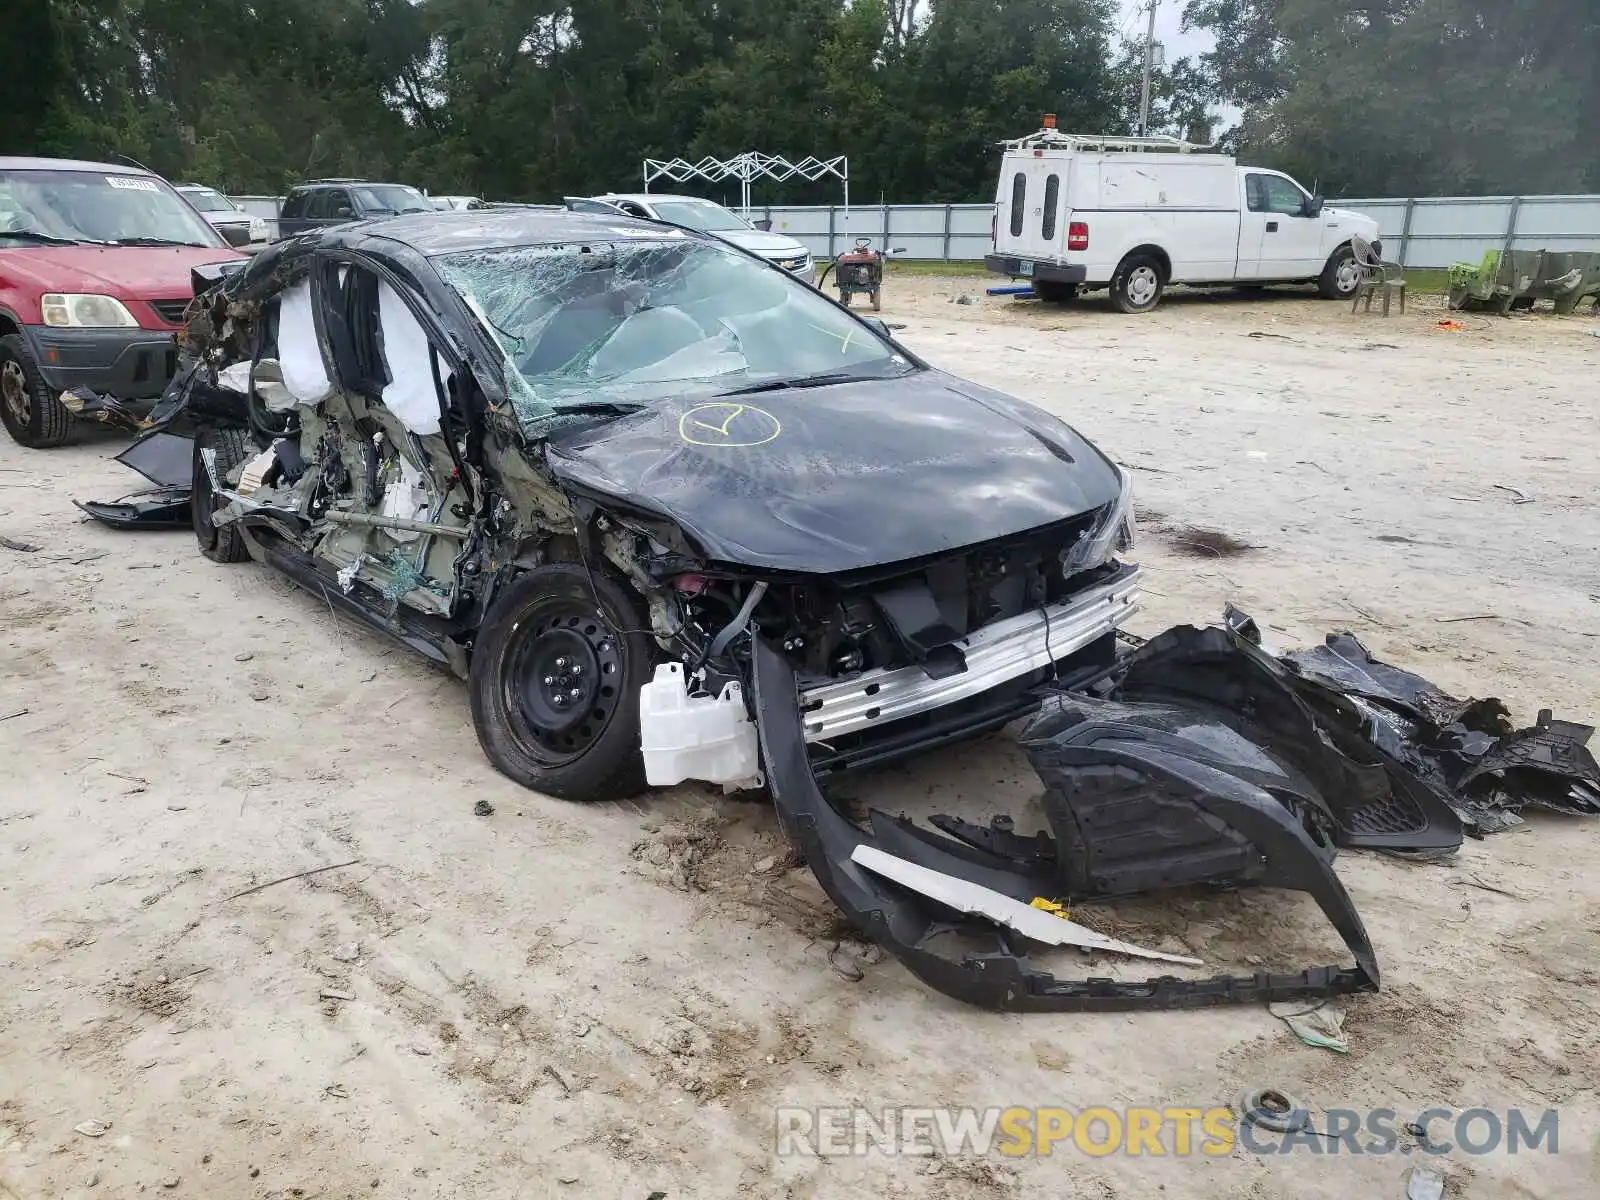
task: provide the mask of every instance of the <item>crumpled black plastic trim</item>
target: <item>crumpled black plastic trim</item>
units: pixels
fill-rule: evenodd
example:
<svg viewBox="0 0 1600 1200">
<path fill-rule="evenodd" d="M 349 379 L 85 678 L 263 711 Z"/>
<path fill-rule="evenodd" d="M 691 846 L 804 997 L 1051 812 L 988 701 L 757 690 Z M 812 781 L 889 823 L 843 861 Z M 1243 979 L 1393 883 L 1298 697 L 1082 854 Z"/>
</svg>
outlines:
<svg viewBox="0 0 1600 1200">
<path fill-rule="evenodd" d="M 930 940 L 957 927 L 935 914 L 925 900 L 863 869 L 850 858 L 856 846 L 866 842 L 962 878 L 972 878 L 977 865 L 958 842 L 946 851 L 927 830 L 908 834 L 900 822 L 874 814 L 874 835 L 869 835 L 832 808 L 818 787 L 808 759 L 794 674 L 783 654 L 758 639 L 753 654 L 753 699 L 769 786 L 783 828 L 797 844 L 823 889 L 861 933 L 893 955 L 923 982 L 945 995 L 985 1009 L 1021 1012 L 1116 1011 L 1187 1008 L 1282 1001 L 1378 990 L 1377 974 L 1358 967 L 1314 967 L 1296 974 L 1270 974 L 1190 980 L 1167 976 L 1127 982 L 1103 978 L 1064 981 L 1032 965 L 1015 934 L 986 922 L 961 924 L 963 933 L 983 932 L 992 939 L 995 949 L 953 960 L 928 949 Z M 999 858 L 987 870 L 1006 870 L 1005 860 Z"/>
</svg>

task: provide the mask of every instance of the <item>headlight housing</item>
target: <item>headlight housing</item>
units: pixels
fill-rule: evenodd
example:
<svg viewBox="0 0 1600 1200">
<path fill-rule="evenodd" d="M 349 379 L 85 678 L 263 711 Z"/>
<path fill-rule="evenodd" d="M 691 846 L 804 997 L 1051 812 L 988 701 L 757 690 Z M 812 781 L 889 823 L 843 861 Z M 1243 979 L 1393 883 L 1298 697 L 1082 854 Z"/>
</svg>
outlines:
<svg viewBox="0 0 1600 1200">
<path fill-rule="evenodd" d="M 1078 541 L 1063 552 L 1063 576 L 1069 576 L 1104 565 L 1116 552 L 1131 549 L 1134 544 L 1136 533 L 1130 475 L 1120 468 L 1115 468 L 1119 479 L 1119 494 L 1104 507 L 1094 526 L 1080 537 Z"/>
<path fill-rule="evenodd" d="M 138 323 L 125 305 L 118 299 L 104 295 L 47 293 L 42 297 L 41 304 L 44 325 L 56 327 L 85 328 L 137 327 Z"/>
</svg>

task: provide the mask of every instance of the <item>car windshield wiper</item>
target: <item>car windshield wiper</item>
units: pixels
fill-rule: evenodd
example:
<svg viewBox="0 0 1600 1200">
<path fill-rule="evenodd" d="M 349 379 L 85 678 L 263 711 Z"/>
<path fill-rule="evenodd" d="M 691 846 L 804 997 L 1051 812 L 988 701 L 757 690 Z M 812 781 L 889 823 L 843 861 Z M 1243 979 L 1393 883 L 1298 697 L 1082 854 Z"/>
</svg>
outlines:
<svg viewBox="0 0 1600 1200">
<path fill-rule="evenodd" d="M 641 411 L 650 406 L 642 403 L 619 401 L 588 401 L 570 404 L 553 405 L 555 413 L 559 415 L 595 413 L 615 415 L 625 415 Z"/>
<path fill-rule="evenodd" d="M 82 244 L 105 245 L 109 243 L 85 239 L 65 238 L 30 230 L 0 231 L 0 237 L 13 238 L 50 245 L 77 245 Z"/>
<path fill-rule="evenodd" d="M 136 237 L 120 238 L 109 244 L 125 246 L 188 246 L 204 248 L 208 248 L 207 243 L 143 236 Z"/>
<path fill-rule="evenodd" d="M 741 395 L 783 390 L 825 386 L 840 383 L 864 381 L 876 377 L 856 372 L 837 371 L 816 374 L 774 379 L 746 385 L 719 393 L 724 396 Z"/>
</svg>

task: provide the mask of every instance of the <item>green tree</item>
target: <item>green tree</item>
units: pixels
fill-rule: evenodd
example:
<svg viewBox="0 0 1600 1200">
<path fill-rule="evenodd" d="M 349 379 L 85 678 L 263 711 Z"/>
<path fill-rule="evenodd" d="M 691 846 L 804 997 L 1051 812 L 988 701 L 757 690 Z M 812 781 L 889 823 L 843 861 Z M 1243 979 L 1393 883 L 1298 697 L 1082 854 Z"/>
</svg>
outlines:
<svg viewBox="0 0 1600 1200">
<path fill-rule="evenodd" d="M 1307 178 L 1320 177 L 1329 194 L 1463 194 L 1580 191 L 1600 184 L 1600 8 L 1563 0 L 1193 0 L 1187 19 L 1218 34 L 1218 49 L 1204 60 L 1211 96 L 1245 108 L 1239 151 Z"/>
</svg>

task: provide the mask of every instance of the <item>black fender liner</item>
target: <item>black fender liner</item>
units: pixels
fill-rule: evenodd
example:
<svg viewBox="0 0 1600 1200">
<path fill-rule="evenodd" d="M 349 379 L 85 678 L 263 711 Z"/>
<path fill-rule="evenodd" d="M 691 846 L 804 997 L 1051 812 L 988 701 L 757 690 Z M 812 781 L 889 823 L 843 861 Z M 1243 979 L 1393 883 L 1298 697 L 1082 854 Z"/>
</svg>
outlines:
<svg viewBox="0 0 1600 1200">
<path fill-rule="evenodd" d="M 799 848 L 823 889 L 862 934 L 893 955 L 917 977 L 944 995 L 990 1010 L 1043 1012 L 1163 1009 L 1280 1001 L 1377 990 L 1377 968 L 1357 914 L 1326 862 L 1311 855 L 1304 871 L 1324 873 L 1338 891 L 1323 889 L 1340 914 L 1335 926 L 1360 932 L 1356 967 L 1315 967 L 1296 974 L 1269 974 L 1189 980 L 1166 975 L 1132 983 L 1104 978 L 1062 980 L 1031 965 L 1019 934 L 983 921 L 953 921 L 923 897 L 877 877 L 851 860 L 856 847 L 865 843 L 961 878 L 992 886 L 995 872 L 1011 872 L 1007 893 L 1018 896 L 1040 880 L 1041 873 L 970 844 L 964 845 L 875 813 L 871 835 L 836 811 L 819 789 L 808 758 L 794 671 L 779 651 L 758 637 L 754 643 L 752 670 L 755 713 L 770 790 L 783 828 Z M 955 931 L 992 937 L 993 949 L 949 959 L 930 946 L 940 934 Z M 1286 874 L 1295 873 L 1290 853 L 1281 856 Z"/>
</svg>

